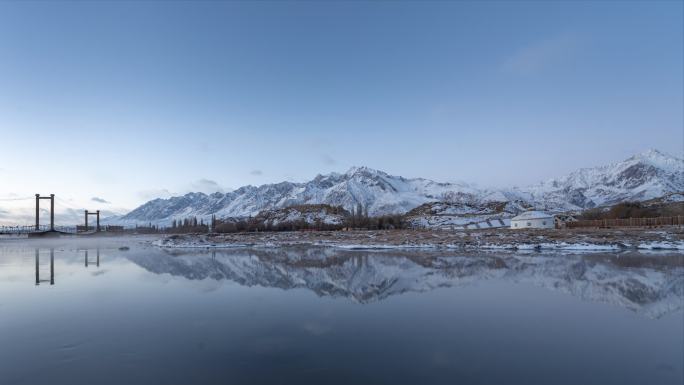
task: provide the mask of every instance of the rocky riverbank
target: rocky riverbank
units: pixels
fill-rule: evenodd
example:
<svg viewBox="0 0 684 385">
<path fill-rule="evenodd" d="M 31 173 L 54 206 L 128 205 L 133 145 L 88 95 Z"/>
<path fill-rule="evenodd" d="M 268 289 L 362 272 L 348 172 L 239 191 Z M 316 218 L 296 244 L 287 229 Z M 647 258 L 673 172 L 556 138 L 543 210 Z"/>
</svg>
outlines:
<svg viewBox="0 0 684 385">
<path fill-rule="evenodd" d="M 575 229 L 553 230 L 520 230 L 500 229 L 467 231 L 403 230 L 373 231 L 318 231 L 296 232 L 269 232 L 214 234 L 188 234 L 168 236 L 155 242 L 157 246 L 175 248 L 215 248 L 310 246 L 334 247 L 352 249 L 423 248 L 467 249 L 498 249 L 521 250 L 547 249 L 564 250 L 632 250 L 643 249 L 652 250 L 659 249 L 684 251 L 684 228 L 658 228 L 656 229 Z"/>
</svg>

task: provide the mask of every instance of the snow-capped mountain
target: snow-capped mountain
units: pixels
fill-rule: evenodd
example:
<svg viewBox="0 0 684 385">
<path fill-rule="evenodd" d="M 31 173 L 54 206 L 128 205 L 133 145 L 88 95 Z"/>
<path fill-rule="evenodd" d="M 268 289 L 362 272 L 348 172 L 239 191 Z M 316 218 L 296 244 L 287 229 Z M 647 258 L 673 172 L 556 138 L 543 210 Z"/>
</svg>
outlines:
<svg viewBox="0 0 684 385">
<path fill-rule="evenodd" d="M 319 175 L 309 182 L 301 183 L 286 182 L 257 186 L 246 186 L 227 193 L 192 193 L 167 199 L 157 199 L 150 201 L 121 217 L 110 218 L 107 222 L 129 224 L 150 222 L 167 225 L 174 219 L 195 216 L 204 219 L 216 214 L 217 218 L 254 216 L 264 210 L 278 209 L 294 205 L 311 204 L 326 204 L 352 210 L 360 204 L 372 215 L 405 213 L 423 204 L 431 202 L 459 202 L 471 205 L 486 204 L 490 202 L 513 202 L 522 207 L 526 206 L 555 211 L 578 210 L 625 201 L 653 199 L 671 192 L 684 191 L 684 160 L 653 150 L 649 150 L 618 163 L 592 168 L 581 169 L 560 178 L 550 180 L 524 188 L 496 189 L 483 189 L 464 183 L 442 183 L 420 178 L 408 179 L 365 167 L 354 167 L 343 174 L 335 173 Z"/>
<path fill-rule="evenodd" d="M 684 190 L 684 160 L 663 153 L 656 150 L 649 150 L 631 157 L 624 161 L 600 167 L 580 169 L 563 177 L 546 181 L 539 184 L 522 189 L 514 189 L 513 192 L 519 194 L 522 200 L 543 205 L 550 209 L 566 207 L 570 209 L 579 208 L 589 208 L 598 206 L 609 205 L 625 201 L 641 201 L 660 197 L 672 192 L 680 192 Z"/>
<path fill-rule="evenodd" d="M 372 215 L 394 213 L 403 213 L 425 202 L 449 199 L 456 195 L 465 195 L 472 198 L 480 194 L 479 190 L 466 184 L 440 183 L 421 178 L 411 179 L 395 176 L 365 167 L 353 167 L 344 174 L 334 173 L 326 175 L 319 175 L 309 182 L 303 183 L 284 182 L 259 186 L 246 186 L 230 192 L 213 194 L 193 193 L 167 199 L 156 199 L 146 203 L 122 217 L 112 219 L 112 221 L 123 223 L 169 223 L 175 218 L 194 216 L 205 218 L 214 215 L 219 218 L 256 216 L 260 211 L 277 209 L 295 205 L 312 204 L 325 204 L 333 206 L 340 206 L 348 210 L 354 209 L 360 204 Z"/>
</svg>

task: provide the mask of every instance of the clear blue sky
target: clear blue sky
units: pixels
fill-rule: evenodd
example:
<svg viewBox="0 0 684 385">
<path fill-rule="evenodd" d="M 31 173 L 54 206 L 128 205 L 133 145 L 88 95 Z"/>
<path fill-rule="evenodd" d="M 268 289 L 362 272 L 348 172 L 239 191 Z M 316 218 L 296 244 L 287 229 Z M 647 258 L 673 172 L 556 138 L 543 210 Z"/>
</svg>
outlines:
<svg viewBox="0 0 684 385">
<path fill-rule="evenodd" d="M 463 180 L 486 186 L 525 185 L 582 167 L 617 161 L 650 147 L 681 156 L 683 143 L 683 32 L 683 2 L 364 2 L 346 2 L 35 2 L 1 2 L 0 14 L 0 196 L 55 192 L 79 205 L 96 196 L 111 202 L 111 207 L 132 208 L 155 195 L 224 188 L 289 180 L 301 181 L 329 171 L 343 171 L 353 165 L 364 165 L 407 177 L 420 176 L 442 181 Z"/>
</svg>

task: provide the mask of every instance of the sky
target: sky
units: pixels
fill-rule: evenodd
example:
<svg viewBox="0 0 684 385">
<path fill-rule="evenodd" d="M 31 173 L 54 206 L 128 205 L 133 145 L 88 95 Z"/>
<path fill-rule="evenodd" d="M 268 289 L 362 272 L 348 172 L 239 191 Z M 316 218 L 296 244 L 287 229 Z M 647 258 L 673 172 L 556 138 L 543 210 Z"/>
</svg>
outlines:
<svg viewBox="0 0 684 385">
<path fill-rule="evenodd" d="M 258 185 L 286 180 L 305 181 L 322 174 L 363 165 L 406 177 L 423 177 L 439 181 L 465 181 L 488 187 L 524 186 L 574 170 L 619 161 L 651 147 L 681 157 L 684 144 L 684 9 L 681 1 L 485 2 L 310 2 L 156 2 L 53 2 L 0 2 L 0 207 L 14 198 L 55 193 L 64 207 L 126 211 L 150 199 L 194 191 L 225 191 L 249 184 Z M 31 211 L 33 202 L 15 201 Z"/>
</svg>

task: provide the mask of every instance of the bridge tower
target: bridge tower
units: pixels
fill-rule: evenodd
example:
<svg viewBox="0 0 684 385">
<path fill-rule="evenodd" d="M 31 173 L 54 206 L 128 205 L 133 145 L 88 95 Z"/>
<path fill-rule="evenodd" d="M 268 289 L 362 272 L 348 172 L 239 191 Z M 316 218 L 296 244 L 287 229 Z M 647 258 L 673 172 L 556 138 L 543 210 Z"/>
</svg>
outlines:
<svg viewBox="0 0 684 385">
<path fill-rule="evenodd" d="M 41 197 L 40 194 L 35 194 L 36 200 L 36 209 L 35 226 L 35 230 L 39 232 L 40 222 L 39 224 L 40 204 L 40 199 L 50 199 L 50 231 L 54 231 L 54 200 L 55 194 L 50 194 L 50 196 Z"/>
<path fill-rule="evenodd" d="M 100 232 L 100 209 L 95 212 L 89 212 L 89 210 L 85 210 L 85 231 L 88 231 L 88 216 L 91 215 L 95 215 L 96 217 L 96 232 Z"/>
</svg>

